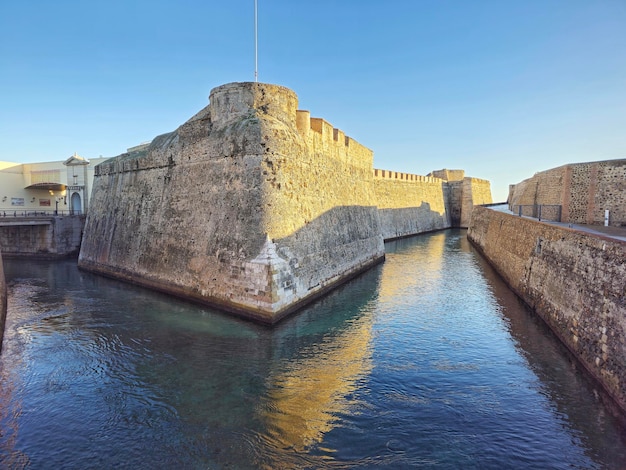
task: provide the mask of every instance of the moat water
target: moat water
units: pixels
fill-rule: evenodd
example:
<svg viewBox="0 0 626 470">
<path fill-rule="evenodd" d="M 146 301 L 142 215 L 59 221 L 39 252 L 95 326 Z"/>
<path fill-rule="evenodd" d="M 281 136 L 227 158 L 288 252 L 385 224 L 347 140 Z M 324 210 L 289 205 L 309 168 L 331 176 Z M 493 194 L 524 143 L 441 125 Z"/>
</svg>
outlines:
<svg viewBox="0 0 626 470">
<path fill-rule="evenodd" d="M 0 367 L 0 468 L 147 468 L 215 469 L 228 468 L 435 468 L 531 468 L 552 469 L 626 468 L 625 432 L 602 404 L 594 385 L 582 374 L 552 334 L 518 300 L 465 240 L 465 231 L 448 231 L 387 243 L 387 261 L 272 329 L 231 318 L 216 311 L 77 270 L 74 261 L 47 262 L 4 260 L 9 289 L 9 311 Z"/>
</svg>

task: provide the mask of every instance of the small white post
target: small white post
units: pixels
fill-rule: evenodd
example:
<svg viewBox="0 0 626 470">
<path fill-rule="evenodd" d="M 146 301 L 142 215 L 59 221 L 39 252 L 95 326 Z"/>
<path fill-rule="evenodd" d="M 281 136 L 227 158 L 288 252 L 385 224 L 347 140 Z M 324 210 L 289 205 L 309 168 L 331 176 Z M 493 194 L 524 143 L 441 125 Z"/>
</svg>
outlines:
<svg viewBox="0 0 626 470">
<path fill-rule="evenodd" d="M 609 209 L 605 210 L 604 225 L 604 226 L 608 227 L 609 225 Z"/>
</svg>

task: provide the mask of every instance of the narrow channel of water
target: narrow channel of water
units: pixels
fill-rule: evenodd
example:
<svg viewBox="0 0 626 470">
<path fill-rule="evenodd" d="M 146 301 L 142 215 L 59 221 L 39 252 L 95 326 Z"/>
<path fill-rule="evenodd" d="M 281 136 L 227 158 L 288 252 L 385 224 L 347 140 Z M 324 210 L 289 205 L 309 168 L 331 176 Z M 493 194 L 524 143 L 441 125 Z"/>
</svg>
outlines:
<svg viewBox="0 0 626 470">
<path fill-rule="evenodd" d="M 9 311 L 0 368 L 0 468 L 396 468 L 626 468 L 626 439 L 623 431 L 601 404 L 592 385 L 577 369 L 555 338 L 517 299 L 467 243 L 464 231 L 453 230 L 387 243 L 387 261 L 272 329 L 235 319 L 214 311 L 129 285 L 78 271 L 73 261 L 55 262 L 4 260 L 9 289 Z"/>
</svg>

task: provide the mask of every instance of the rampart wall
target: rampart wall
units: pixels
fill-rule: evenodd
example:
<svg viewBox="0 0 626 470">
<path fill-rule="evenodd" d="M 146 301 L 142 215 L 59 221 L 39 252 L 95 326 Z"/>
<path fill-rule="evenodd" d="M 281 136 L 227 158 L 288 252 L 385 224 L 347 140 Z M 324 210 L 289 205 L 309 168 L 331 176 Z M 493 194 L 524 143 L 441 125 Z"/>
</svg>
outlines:
<svg viewBox="0 0 626 470">
<path fill-rule="evenodd" d="M 311 119 L 306 112 L 296 113 L 297 99 L 291 89 L 258 83 L 228 84 L 212 90 L 209 105 L 174 132 L 155 139 L 147 150 L 123 155 L 98 166 L 78 266 L 201 301 L 265 322 L 274 322 L 302 304 L 384 258 L 384 246 L 370 183 L 373 153 L 320 119 Z"/>
<path fill-rule="evenodd" d="M 438 178 L 375 169 L 373 183 L 375 198 L 379 213 L 383 238 L 387 240 L 451 227 L 448 206 L 448 196 L 444 181 Z"/>
<path fill-rule="evenodd" d="M 626 368 L 623 363 L 626 353 L 626 242 L 597 236 L 480 207 L 474 210 L 467 237 L 480 250 L 513 290 L 543 319 L 593 376 L 595 376 L 622 409 L 626 412 Z"/>
<path fill-rule="evenodd" d="M 394 238 L 450 226 L 447 183 L 440 179 L 373 169 L 373 152 L 320 118 L 312 118 L 308 111 L 298 110 L 295 92 L 279 86 L 256 83 L 232 83 L 211 91 L 210 104 L 172 133 L 157 137 L 149 144 L 96 166 L 91 209 L 87 219 L 79 260 L 79 267 L 204 302 L 264 322 L 274 322 L 322 293 L 384 259 L 383 238 Z"/>
<path fill-rule="evenodd" d="M 490 204 L 492 200 L 489 181 L 465 176 L 463 170 L 450 170 L 446 169 L 434 171 L 427 176 L 378 169 L 374 169 L 374 183 L 376 201 L 381 215 L 381 223 L 385 240 L 452 227 L 468 227 L 474 205 Z"/>
<path fill-rule="evenodd" d="M 528 205 L 561 205 L 561 218 L 563 222 L 586 224 L 604 224 L 605 210 L 609 210 L 609 224 L 613 226 L 626 225 L 626 159 L 570 164 L 537 173 L 532 177 L 509 187 L 509 206 Z"/>
</svg>

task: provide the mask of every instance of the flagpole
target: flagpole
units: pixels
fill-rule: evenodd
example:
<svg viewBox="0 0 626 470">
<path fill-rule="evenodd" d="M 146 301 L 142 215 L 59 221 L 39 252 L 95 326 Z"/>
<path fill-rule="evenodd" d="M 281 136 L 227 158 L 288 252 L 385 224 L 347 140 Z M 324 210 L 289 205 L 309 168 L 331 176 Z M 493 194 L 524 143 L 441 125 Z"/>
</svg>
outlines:
<svg viewBox="0 0 626 470">
<path fill-rule="evenodd" d="M 254 24 L 255 42 L 255 82 L 258 82 L 258 11 L 257 0 L 254 0 L 254 18 L 255 26 Z"/>
</svg>

